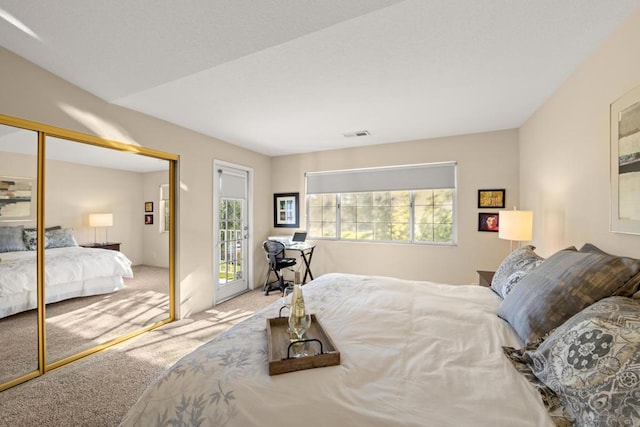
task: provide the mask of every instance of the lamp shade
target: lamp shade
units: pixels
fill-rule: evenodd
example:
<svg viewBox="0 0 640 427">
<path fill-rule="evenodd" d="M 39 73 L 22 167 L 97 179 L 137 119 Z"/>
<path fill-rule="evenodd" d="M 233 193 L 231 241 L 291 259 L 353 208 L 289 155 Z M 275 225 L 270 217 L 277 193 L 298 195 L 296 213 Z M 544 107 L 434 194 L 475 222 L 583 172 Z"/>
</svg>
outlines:
<svg viewBox="0 0 640 427">
<path fill-rule="evenodd" d="M 533 216 L 533 211 L 523 211 L 513 210 L 511 211 L 499 211 L 499 232 L 498 237 L 502 239 L 514 241 L 528 241 L 532 240 Z"/>
<path fill-rule="evenodd" d="M 89 214 L 89 225 L 92 227 L 109 227 L 113 225 L 113 213 L 95 213 L 93 214 Z"/>
</svg>

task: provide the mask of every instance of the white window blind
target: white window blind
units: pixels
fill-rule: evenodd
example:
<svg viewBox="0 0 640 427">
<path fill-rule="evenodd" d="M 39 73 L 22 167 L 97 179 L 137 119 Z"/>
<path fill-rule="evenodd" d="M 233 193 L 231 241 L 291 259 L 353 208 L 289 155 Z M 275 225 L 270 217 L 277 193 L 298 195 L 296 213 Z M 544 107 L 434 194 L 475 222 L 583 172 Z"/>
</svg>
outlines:
<svg viewBox="0 0 640 427">
<path fill-rule="evenodd" d="M 243 199 L 247 197 L 246 186 L 246 174 L 239 173 L 235 175 L 232 171 L 226 170 L 219 170 L 220 178 L 220 184 L 221 196 L 222 198 Z"/>
<path fill-rule="evenodd" d="M 456 179 L 455 175 L 456 162 L 444 162 L 427 164 L 394 166 L 387 167 L 321 172 L 310 172 L 306 174 L 306 194 L 347 193 L 356 192 L 389 191 L 431 189 L 455 189 Z"/>
</svg>

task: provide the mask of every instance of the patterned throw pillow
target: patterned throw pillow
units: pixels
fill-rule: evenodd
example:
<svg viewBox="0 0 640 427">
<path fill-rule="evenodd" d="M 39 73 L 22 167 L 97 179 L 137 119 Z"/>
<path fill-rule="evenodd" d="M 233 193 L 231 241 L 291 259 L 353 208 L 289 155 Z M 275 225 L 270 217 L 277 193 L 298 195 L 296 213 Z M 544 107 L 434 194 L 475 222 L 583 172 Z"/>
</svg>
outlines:
<svg viewBox="0 0 640 427">
<path fill-rule="evenodd" d="M 545 260 L 534 252 L 536 247 L 529 245 L 518 249 L 509 254 L 503 261 L 498 268 L 492 279 L 491 288 L 504 299 L 509 294 L 520 280 L 529 272 L 540 265 Z"/>
<path fill-rule="evenodd" d="M 586 253 L 573 250 L 561 250 L 547 259 L 538 267 L 522 278 L 518 285 L 503 301 L 498 310 L 498 316 L 507 321 L 526 344 L 538 343 L 549 332 L 586 307 L 601 299 L 617 294 L 629 297 L 634 290 L 626 287 L 640 270 L 640 260 L 593 253 Z"/>
<path fill-rule="evenodd" d="M 33 251 L 37 250 L 37 231 L 35 230 L 24 230 L 23 233 L 23 238 L 24 244 L 29 251 Z M 46 249 L 47 241 L 47 237 L 45 233 L 45 247 Z"/>
<path fill-rule="evenodd" d="M 23 226 L 2 226 L 0 229 L 0 252 L 4 252 L 23 251 L 27 250 L 23 240 Z"/>
<path fill-rule="evenodd" d="M 537 350 L 524 352 L 530 359 L 530 365 L 535 376 L 556 393 L 561 403 L 571 412 L 576 426 L 640 426 L 640 322 L 640 301 L 625 297 L 616 296 L 603 299 L 580 312 L 553 331 Z"/>
<path fill-rule="evenodd" d="M 78 245 L 73 235 L 73 230 L 70 228 L 63 229 L 47 230 L 45 234 L 46 249 L 78 246 Z"/>
</svg>

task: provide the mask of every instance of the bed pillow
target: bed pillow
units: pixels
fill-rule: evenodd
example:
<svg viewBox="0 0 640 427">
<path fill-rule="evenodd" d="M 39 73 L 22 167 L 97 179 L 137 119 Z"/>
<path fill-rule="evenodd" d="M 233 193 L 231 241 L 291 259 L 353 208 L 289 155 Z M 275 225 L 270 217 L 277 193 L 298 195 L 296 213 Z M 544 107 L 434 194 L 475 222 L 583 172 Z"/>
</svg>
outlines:
<svg viewBox="0 0 640 427">
<path fill-rule="evenodd" d="M 21 224 L 20 226 L 0 226 L 0 252 L 4 252 L 23 251 L 27 250 L 23 240 L 23 232 L 24 228 Z"/>
<path fill-rule="evenodd" d="M 58 230 L 62 228 L 62 226 L 58 225 L 54 226 L 46 227 L 44 232 L 54 230 Z M 26 231 L 35 231 L 38 229 L 34 227 L 29 227 L 24 229 Z"/>
<path fill-rule="evenodd" d="M 37 249 L 37 231 L 33 229 L 28 230 L 23 230 L 23 237 L 24 245 L 26 246 L 27 250 L 34 251 Z M 45 232 L 45 249 L 47 244 L 47 237 Z"/>
<path fill-rule="evenodd" d="M 547 259 L 538 267 L 525 276 L 513 290 L 502 302 L 498 310 L 498 316 L 507 321 L 527 345 L 538 343 L 549 332 L 586 307 L 601 299 L 618 293 L 623 294 L 631 292 L 624 288 L 640 270 L 640 260 L 565 249 L 558 252 Z"/>
<path fill-rule="evenodd" d="M 572 414 L 576 426 L 640 425 L 640 373 L 637 368 L 640 363 L 640 301 L 625 297 L 616 296 L 603 299 L 583 310 L 553 331 L 537 350 L 524 352 L 529 357 L 533 374 L 543 383 L 555 392 L 561 402 Z"/>
<path fill-rule="evenodd" d="M 517 284 L 528 272 L 537 267 L 545 260 L 534 252 L 535 246 L 528 245 L 512 252 L 505 258 L 496 271 L 491 282 L 491 289 L 503 298 L 509 294 Z"/>
<path fill-rule="evenodd" d="M 63 229 L 57 229 L 46 231 L 45 234 L 46 249 L 79 246 L 73 235 L 73 230 L 70 228 L 65 228 Z"/>
<path fill-rule="evenodd" d="M 633 298 L 640 298 L 640 292 L 637 291 L 640 289 L 640 272 L 630 279 L 620 291 L 613 294 L 618 295 L 627 296 L 632 293 Z M 581 247 L 580 252 L 598 253 L 600 254 L 611 255 L 604 251 L 603 251 L 594 245 L 589 243 L 586 243 Z"/>
</svg>

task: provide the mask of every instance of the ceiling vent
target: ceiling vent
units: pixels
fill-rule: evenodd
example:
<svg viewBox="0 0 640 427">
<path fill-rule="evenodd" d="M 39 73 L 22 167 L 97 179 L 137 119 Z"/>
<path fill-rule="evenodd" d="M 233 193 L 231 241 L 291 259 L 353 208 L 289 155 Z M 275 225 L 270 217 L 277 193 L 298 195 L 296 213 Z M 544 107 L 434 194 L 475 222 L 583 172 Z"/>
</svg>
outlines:
<svg viewBox="0 0 640 427">
<path fill-rule="evenodd" d="M 360 130 L 362 131 L 357 131 L 343 134 L 344 137 L 359 137 L 368 136 L 371 134 L 366 130 Z"/>
</svg>

